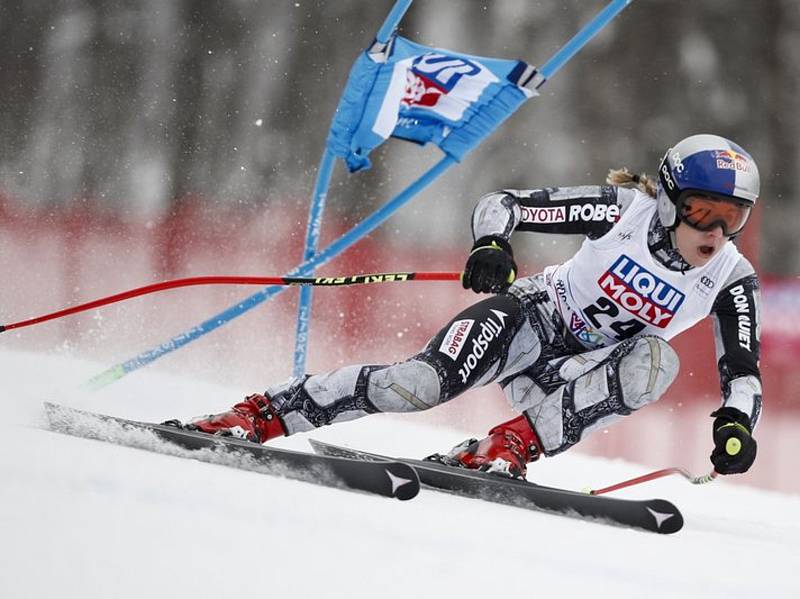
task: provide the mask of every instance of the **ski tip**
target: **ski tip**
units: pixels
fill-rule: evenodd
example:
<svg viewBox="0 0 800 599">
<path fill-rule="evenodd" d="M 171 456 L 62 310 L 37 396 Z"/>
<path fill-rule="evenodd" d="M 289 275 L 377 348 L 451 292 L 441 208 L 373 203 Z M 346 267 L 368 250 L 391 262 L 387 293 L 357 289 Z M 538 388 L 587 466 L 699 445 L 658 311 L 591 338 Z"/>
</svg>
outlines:
<svg viewBox="0 0 800 599">
<path fill-rule="evenodd" d="M 412 499 L 418 495 L 420 488 L 420 482 L 417 472 L 410 466 L 406 464 L 393 462 L 385 465 L 385 471 L 389 479 L 392 486 L 392 496 L 400 500 L 405 501 Z"/>
<path fill-rule="evenodd" d="M 413 499 L 420 491 L 420 479 L 419 474 L 413 466 L 401 460 L 383 456 L 377 456 L 355 450 L 351 450 L 310 438 L 309 443 L 316 454 L 343 459 L 350 461 L 365 462 L 377 469 L 382 469 L 388 479 L 389 486 L 387 495 L 403 501 Z"/>
<path fill-rule="evenodd" d="M 646 509 L 655 520 L 654 531 L 660 534 L 673 534 L 679 531 L 683 528 L 684 522 L 683 516 L 676 506 L 670 502 L 662 499 L 648 501 Z"/>
</svg>

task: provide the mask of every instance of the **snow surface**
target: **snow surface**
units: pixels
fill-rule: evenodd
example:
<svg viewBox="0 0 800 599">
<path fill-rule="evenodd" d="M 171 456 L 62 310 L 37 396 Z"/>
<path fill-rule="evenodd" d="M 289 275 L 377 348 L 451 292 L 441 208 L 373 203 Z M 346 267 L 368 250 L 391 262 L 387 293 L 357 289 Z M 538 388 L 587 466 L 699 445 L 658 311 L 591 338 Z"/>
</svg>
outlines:
<svg viewBox="0 0 800 599">
<path fill-rule="evenodd" d="M 3 385 L 1 404 L 7 427 L 0 440 L 0 592 L 2 598 L 284 597 L 512 597 L 556 597 L 595 596 L 616 598 L 735 597 L 797 598 L 800 592 L 800 498 L 733 485 L 723 480 L 697 488 L 674 476 L 619 493 L 626 497 L 667 497 L 682 509 L 687 524 L 677 535 L 664 536 L 465 499 L 425 490 L 412 501 L 404 502 L 345 491 L 57 434 L 45 429 L 42 400 L 138 419 L 182 418 L 226 407 L 247 391 L 164 374 L 152 369 L 132 375 L 92 395 L 73 390 L 105 367 L 67 357 L 0 350 Z M 411 417 L 380 415 L 314 432 L 315 438 L 391 454 L 418 456 L 454 445 L 464 434 L 420 424 Z M 533 465 L 531 479 L 572 489 L 603 486 L 643 473 L 642 466 L 568 453 Z M 279 441 L 285 447 L 308 449 L 305 435 Z"/>
</svg>

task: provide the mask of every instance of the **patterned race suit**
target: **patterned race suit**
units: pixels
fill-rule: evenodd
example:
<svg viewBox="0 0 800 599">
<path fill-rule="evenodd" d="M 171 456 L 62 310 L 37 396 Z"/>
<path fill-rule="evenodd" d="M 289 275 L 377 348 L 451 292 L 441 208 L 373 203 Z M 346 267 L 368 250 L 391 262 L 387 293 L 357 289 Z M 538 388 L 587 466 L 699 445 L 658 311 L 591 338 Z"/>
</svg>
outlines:
<svg viewBox="0 0 800 599">
<path fill-rule="evenodd" d="M 548 456 L 564 451 L 589 433 L 658 399 L 676 376 L 680 365 L 667 340 L 711 313 L 714 319 L 717 356 L 724 404 L 748 414 L 754 427 L 761 413 L 761 385 L 759 371 L 759 284 L 753 268 L 730 242 L 701 269 L 688 266 L 673 247 L 670 234 L 659 222 L 654 200 L 641 192 L 615 186 L 588 186 L 517 191 L 507 190 L 483 196 L 472 213 L 473 238 L 493 235 L 509 239 L 514 231 L 582 234 L 588 239 L 573 259 L 531 277 L 519 279 L 505 292 L 480 301 L 454 317 L 427 344 L 419 354 L 392 365 L 356 365 L 290 380 L 265 390 L 289 434 L 380 412 L 414 412 L 437 406 L 472 388 L 498 381 L 514 409 L 527 415 Z"/>
</svg>

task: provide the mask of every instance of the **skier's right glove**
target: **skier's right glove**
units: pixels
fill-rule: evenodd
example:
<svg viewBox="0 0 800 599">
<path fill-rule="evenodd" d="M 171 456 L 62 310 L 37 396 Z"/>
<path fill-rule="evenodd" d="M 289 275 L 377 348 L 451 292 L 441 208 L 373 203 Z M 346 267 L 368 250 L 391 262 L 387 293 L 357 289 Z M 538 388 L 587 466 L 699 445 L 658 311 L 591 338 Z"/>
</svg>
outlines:
<svg viewBox="0 0 800 599">
<path fill-rule="evenodd" d="M 746 472 L 754 462 L 757 450 L 757 444 L 751 433 L 751 425 L 750 418 L 740 410 L 730 407 L 724 407 L 717 410 L 710 415 L 715 418 L 713 425 L 713 438 L 715 446 L 710 458 L 716 471 L 721 474 L 733 474 Z"/>
<path fill-rule="evenodd" d="M 509 287 L 516 277 L 517 267 L 513 257 L 512 249 L 508 241 L 498 236 L 484 236 L 476 241 L 466 263 L 462 278 L 462 284 L 465 289 L 471 289 L 477 293 L 500 293 Z"/>
</svg>

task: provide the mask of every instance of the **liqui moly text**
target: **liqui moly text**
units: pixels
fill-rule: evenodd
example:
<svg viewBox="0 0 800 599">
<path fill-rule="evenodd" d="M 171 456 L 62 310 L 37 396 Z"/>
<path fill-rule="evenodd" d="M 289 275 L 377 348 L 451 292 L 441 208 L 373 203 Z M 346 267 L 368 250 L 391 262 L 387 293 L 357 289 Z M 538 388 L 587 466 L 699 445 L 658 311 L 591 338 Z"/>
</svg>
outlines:
<svg viewBox="0 0 800 599">
<path fill-rule="evenodd" d="M 685 299 L 684 294 L 643 267 L 626 255 L 622 255 L 616 261 L 597 281 L 602 290 L 619 305 L 642 320 L 660 328 L 666 327 Z"/>
</svg>

